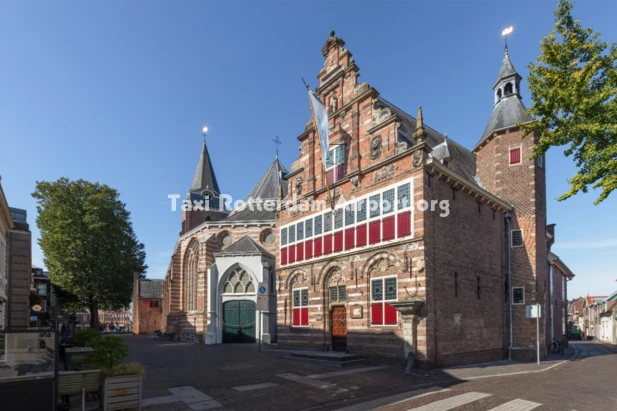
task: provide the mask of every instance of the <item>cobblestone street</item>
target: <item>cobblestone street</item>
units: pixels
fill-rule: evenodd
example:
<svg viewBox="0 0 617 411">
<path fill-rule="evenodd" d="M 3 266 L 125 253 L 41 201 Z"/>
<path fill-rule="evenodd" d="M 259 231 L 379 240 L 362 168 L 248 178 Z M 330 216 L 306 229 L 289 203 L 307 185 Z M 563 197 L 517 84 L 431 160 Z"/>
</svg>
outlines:
<svg viewBox="0 0 617 411">
<path fill-rule="evenodd" d="M 421 370 L 413 377 L 403 376 L 402 368 L 378 366 L 367 364 L 342 369 L 297 362 L 284 358 L 281 352 L 270 350 L 259 353 L 257 346 L 250 344 L 232 344 L 208 346 L 169 342 L 154 338 L 127 336 L 131 351 L 130 360 L 140 361 L 146 368 L 143 397 L 151 410 L 230 409 L 244 410 L 331 409 L 365 410 L 378 408 L 394 411 L 420 408 L 425 409 L 489 410 L 507 403 L 514 410 L 538 409 L 543 410 L 617 410 L 617 395 L 611 381 L 617 362 L 617 348 L 588 342 L 573 343 L 563 358 L 555 358 L 540 365 L 501 362 L 427 372 Z M 197 402 L 187 400 L 178 393 L 185 389 L 180 387 L 187 387 Z"/>
</svg>

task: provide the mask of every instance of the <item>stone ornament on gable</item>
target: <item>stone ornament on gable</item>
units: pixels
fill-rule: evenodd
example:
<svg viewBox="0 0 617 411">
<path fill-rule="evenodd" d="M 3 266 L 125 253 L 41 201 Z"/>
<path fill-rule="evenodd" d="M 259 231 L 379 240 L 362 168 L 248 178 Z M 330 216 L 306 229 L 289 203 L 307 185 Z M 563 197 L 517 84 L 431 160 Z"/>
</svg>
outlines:
<svg viewBox="0 0 617 411">
<path fill-rule="evenodd" d="M 337 97 L 335 92 L 333 92 L 330 97 L 329 112 L 329 114 L 331 114 L 337 111 L 338 107 L 338 102 Z"/>
<path fill-rule="evenodd" d="M 334 203 L 337 204 L 342 195 L 342 191 L 341 187 L 337 187 L 333 190 L 332 194 L 332 198 Z"/>
<path fill-rule="evenodd" d="M 360 188 L 360 181 L 359 176 L 355 176 L 350 179 L 353 189 L 353 191 L 358 191 Z"/>
<path fill-rule="evenodd" d="M 334 269 L 332 274 L 330 275 L 328 283 L 331 286 L 335 286 L 340 284 L 344 284 L 346 282 L 346 278 L 345 277 L 340 269 L 336 268 L 337 269 Z"/>
<path fill-rule="evenodd" d="M 393 177 L 397 168 L 396 164 L 392 164 L 383 167 L 379 170 L 375 171 L 373 178 L 374 183 L 377 183 Z"/>
<path fill-rule="evenodd" d="M 295 187 L 296 195 L 301 195 L 302 191 L 303 182 L 303 178 L 300 176 L 298 176 L 295 180 Z"/>
<path fill-rule="evenodd" d="M 412 158 L 412 162 L 414 167 L 418 167 L 422 165 L 423 164 L 424 156 L 422 150 L 417 150 L 413 153 Z"/>
<path fill-rule="evenodd" d="M 382 137 L 380 136 L 375 136 L 371 141 L 370 147 L 371 159 L 374 160 L 381 156 L 382 152 Z"/>
<path fill-rule="evenodd" d="M 380 124 L 392 116 L 392 112 L 390 108 L 386 106 L 378 99 L 373 99 L 373 111 L 372 120 L 373 126 Z"/>
</svg>

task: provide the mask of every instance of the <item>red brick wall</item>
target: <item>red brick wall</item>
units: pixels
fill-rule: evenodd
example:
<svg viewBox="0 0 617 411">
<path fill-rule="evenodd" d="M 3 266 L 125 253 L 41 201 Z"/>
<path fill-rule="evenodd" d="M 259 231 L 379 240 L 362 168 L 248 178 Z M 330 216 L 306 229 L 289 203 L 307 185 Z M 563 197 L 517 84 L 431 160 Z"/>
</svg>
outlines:
<svg viewBox="0 0 617 411">
<path fill-rule="evenodd" d="M 535 320 L 526 318 L 525 305 L 540 303 L 545 314 L 547 306 L 548 254 L 546 234 L 546 199 L 545 164 L 541 167 L 537 165 L 537 161 L 530 159 L 532 147 L 537 138 L 530 136 L 523 139 L 524 132 L 518 127 L 500 132 L 485 146 L 477 154 L 477 173 L 484 187 L 491 192 L 514 206 L 512 229 L 522 229 L 524 247 L 512 247 L 512 287 L 525 287 L 525 304 L 513 306 L 514 347 L 513 358 L 530 359 L 535 358 L 536 335 Z M 521 164 L 510 165 L 509 150 L 514 147 L 521 147 Z M 547 347 L 546 334 L 548 329 L 547 316 L 542 316 L 540 347 Z"/>
<path fill-rule="evenodd" d="M 156 299 L 138 298 L 137 310 L 139 313 L 138 322 L 134 322 L 133 329 L 133 334 L 153 334 L 155 330 L 161 330 L 162 324 L 161 325 L 162 317 L 162 299 Z M 151 305 L 150 301 L 154 302 L 154 301 L 158 302 L 159 307 L 154 307 L 154 304 Z M 134 312 L 135 310 L 135 304 L 134 306 Z"/>
</svg>

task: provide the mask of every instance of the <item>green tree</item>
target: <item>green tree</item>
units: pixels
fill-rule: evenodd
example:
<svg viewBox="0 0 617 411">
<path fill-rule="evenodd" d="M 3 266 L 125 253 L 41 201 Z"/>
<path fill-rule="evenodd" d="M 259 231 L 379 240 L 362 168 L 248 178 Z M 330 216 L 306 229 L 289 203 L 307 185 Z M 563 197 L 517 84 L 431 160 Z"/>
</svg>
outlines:
<svg viewBox="0 0 617 411">
<path fill-rule="evenodd" d="M 541 41 L 540 54 L 535 64 L 530 63 L 528 80 L 532 97 L 532 105 L 527 112 L 537 120 L 523 125 L 527 135 L 534 132 L 539 138 L 534 147 L 533 158 L 541 156 L 551 147 L 566 146 L 564 154 L 568 157 L 573 155 L 578 171 L 569 181 L 571 188 L 557 199 L 561 201 L 590 188 L 602 190 L 595 202 L 596 206 L 617 188 L 617 45 L 600 41 L 600 33 L 594 33 L 591 28 L 583 28 L 572 16 L 573 3 L 561 0 L 554 14 L 555 28 Z"/>
<path fill-rule="evenodd" d="M 98 327 L 98 309 L 115 309 L 130 302 L 132 294 L 133 276 L 135 272 L 142 273 L 146 270 L 144 245 L 137 241 L 125 204 L 120 201 L 118 191 L 107 186 L 82 180 L 72 181 L 62 178 L 54 182 L 37 182 L 36 189 L 32 195 L 37 201 L 37 224 L 41 233 L 39 243 L 43 251 L 45 264 L 49 271 L 51 282 L 63 291 L 62 295 L 69 296 L 66 303 L 73 309 L 77 306 L 89 308 L 91 313 L 91 327 Z"/>
</svg>

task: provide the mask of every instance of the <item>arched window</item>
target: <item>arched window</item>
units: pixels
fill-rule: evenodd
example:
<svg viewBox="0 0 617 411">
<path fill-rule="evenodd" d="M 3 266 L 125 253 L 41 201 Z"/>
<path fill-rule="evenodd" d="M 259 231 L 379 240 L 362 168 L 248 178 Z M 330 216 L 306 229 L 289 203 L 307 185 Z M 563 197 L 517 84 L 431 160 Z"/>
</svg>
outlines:
<svg viewBox="0 0 617 411">
<path fill-rule="evenodd" d="M 507 83 L 505 86 L 504 91 L 504 95 L 507 96 L 512 94 L 513 92 L 513 87 L 512 83 Z"/>
<path fill-rule="evenodd" d="M 192 311 L 197 310 L 197 285 L 198 253 L 198 243 L 195 243 L 189 250 L 186 258 L 185 265 L 186 283 L 185 281 L 186 311 Z"/>
<path fill-rule="evenodd" d="M 226 282 L 223 289 L 224 294 L 256 294 L 256 288 L 249 275 L 244 269 L 238 268 L 231 274 L 229 278 Z"/>
<path fill-rule="evenodd" d="M 501 99 L 502 95 L 502 93 L 501 89 L 498 89 L 497 94 L 497 98 L 498 100 Z"/>
</svg>

